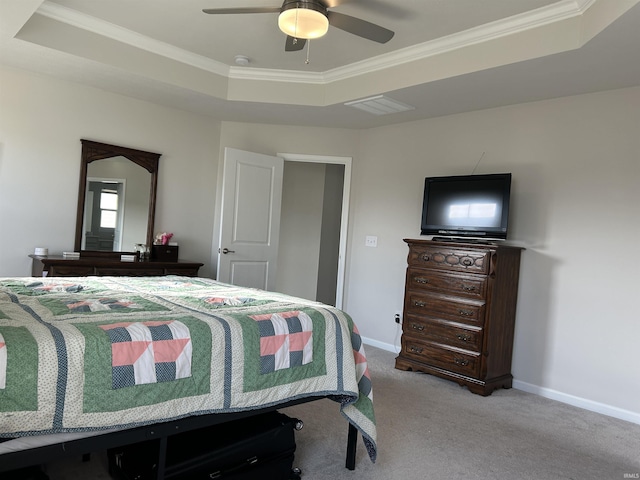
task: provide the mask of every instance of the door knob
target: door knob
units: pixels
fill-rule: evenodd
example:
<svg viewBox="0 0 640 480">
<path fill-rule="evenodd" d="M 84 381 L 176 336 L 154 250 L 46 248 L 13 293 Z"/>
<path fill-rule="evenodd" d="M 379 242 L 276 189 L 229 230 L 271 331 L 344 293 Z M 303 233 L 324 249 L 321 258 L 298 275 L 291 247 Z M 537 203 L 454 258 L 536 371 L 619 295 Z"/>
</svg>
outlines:
<svg viewBox="0 0 640 480">
<path fill-rule="evenodd" d="M 222 253 L 225 254 L 231 253 L 235 253 L 235 251 L 229 250 L 229 249 L 225 247 L 224 249 L 223 247 Z"/>
</svg>

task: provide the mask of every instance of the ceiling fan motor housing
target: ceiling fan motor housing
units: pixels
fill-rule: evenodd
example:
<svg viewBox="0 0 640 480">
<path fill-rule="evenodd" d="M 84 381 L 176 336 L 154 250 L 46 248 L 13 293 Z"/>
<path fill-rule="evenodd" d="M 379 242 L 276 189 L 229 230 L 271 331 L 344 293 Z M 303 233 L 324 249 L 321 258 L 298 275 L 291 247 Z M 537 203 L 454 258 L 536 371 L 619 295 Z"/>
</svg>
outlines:
<svg viewBox="0 0 640 480">
<path fill-rule="evenodd" d="M 285 0 L 281 8 L 281 12 L 278 19 L 279 28 L 287 35 L 297 38 L 307 39 L 318 38 L 326 34 L 329 24 L 326 6 L 317 0 Z"/>
<path fill-rule="evenodd" d="M 298 51 L 305 41 L 293 42 L 294 39 L 303 40 L 318 38 L 326 34 L 330 25 L 354 35 L 380 43 L 386 43 L 394 36 L 394 32 L 383 27 L 359 18 L 337 12 L 329 9 L 339 4 L 338 0 L 284 0 L 281 7 L 243 7 L 203 9 L 205 14 L 243 14 L 266 13 L 279 13 L 278 21 L 279 29 L 287 35 L 286 51 Z"/>
<path fill-rule="evenodd" d="M 315 0 L 284 0 L 283 4 L 281 8 L 281 12 L 291 9 L 296 8 L 306 9 L 318 11 L 326 16 L 327 14 L 327 8 L 321 1 Z"/>
</svg>

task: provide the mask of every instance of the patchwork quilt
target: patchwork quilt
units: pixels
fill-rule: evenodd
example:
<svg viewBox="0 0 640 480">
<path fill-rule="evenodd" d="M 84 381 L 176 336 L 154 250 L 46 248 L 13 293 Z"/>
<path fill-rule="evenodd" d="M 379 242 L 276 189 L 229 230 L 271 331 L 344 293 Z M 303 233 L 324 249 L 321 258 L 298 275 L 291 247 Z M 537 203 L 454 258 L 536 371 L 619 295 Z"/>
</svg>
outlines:
<svg viewBox="0 0 640 480">
<path fill-rule="evenodd" d="M 172 276 L 154 277 L 0 278 L 0 438 L 129 427 L 196 415 L 251 410 L 302 398 L 327 396 L 341 404 L 341 413 L 361 432 L 372 462 L 377 458 L 376 431 L 371 382 L 364 350 L 356 325 L 346 313 L 326 305 L 281 294 L 234 286 L 203 278 Z"/>
</svg>

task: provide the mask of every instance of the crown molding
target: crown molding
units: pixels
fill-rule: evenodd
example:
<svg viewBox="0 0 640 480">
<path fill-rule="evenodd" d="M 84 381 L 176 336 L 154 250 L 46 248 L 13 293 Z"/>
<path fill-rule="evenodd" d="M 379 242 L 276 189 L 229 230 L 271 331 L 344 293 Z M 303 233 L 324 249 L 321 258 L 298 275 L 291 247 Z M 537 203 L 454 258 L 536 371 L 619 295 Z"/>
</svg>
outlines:
<svg viewBox="0 0 640 480">
<path fill-rule="evenodd" d="M 575 0 L 577 7 L 580 11 L 582 13 L 583 13 L 587 10 L 594 4 L 599 0 Z"/>
<path fill-rule="evenodd" d="M 230 67 L 222 63 L 151 38 L 113 24 L 48 1 L 44 1 L 36 13 L 57 21 L 88 31 L 149 52 L 167 58 L 219 75 L 228 76 Z"/>
<path fill-rule="evenodd" d="M 206 71 L 233 79 L 321 85 L 395 67 L 404 64 L 508 36 L 521 32 L 542 27 L 580 16 L 598 0 L 563 0 L 553 4 L 444 37 L 358 62 L 324 72 L 308 72 L 229 66 L 208 58 L 150 38 L 132 31 L 47 1 L 43 2 L 37 13 L 58 21 L 98 34 L 129 45 Z"/>
<path fill-rule="evenodd" d="M 323 73 L 315 72 L 308 72 L 285 70 L 265 69 L 250 67 L 236 67 L 232 66 L 229 70 L 229 79 L 252 80 L 294 83 L 313 84 L 319 85 L 326 84 L 327 82 Z"/>
<path fill-rule="evenodd" d="M 325 84 L 383 70 L 469 46 L 511 35 L 524 31 L 542 27 L 582 15 L 596 0 L 563 0 L 563 1 L 528 12 L 503 19 L 417 45 L 416 45 L 324 72 L 305 72 L 236 67 L 230 69 L 230 78 L 260 81 L 272 81 L 317 84 Z"/>
<path fill-rule="evenodd" d="M 434 56 L 444 54 L 451 51 L 516 34 L 520 32 L 542 27 L 579 16 L 596 0 L 563 0 L 563 1 L 463 31 L 377 57 L 325 72 L 327 82 L 342 80 L 367 73 L 378 71 Z M 589 4 L 584 6 L 579 4 Z"/>
</svg>

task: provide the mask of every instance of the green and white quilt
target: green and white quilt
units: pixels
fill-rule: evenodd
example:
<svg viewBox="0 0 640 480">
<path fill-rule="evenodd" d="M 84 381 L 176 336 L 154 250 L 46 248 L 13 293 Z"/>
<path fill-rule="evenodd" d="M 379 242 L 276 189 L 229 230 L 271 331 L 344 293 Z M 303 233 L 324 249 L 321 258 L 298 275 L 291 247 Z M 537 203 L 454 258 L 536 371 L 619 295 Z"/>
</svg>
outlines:
<svg viewBox="0 0 640 480">
<path fill-rule="evenodd" d="M 346 313 L 326 305 L 276 293 L 230 285 L 203 278 L 171 276 L 155 277 L 0 278 L 0 438 L 130 427 L 195 415 L 241 411 L 276 405 L 295 399 L 326 396 L 340 402 L 343 415 L 361 432 L 371 459 L 376 461 L 376 432 L 371 383 L 365 354 L 356 325 Z"/>
</svg>

